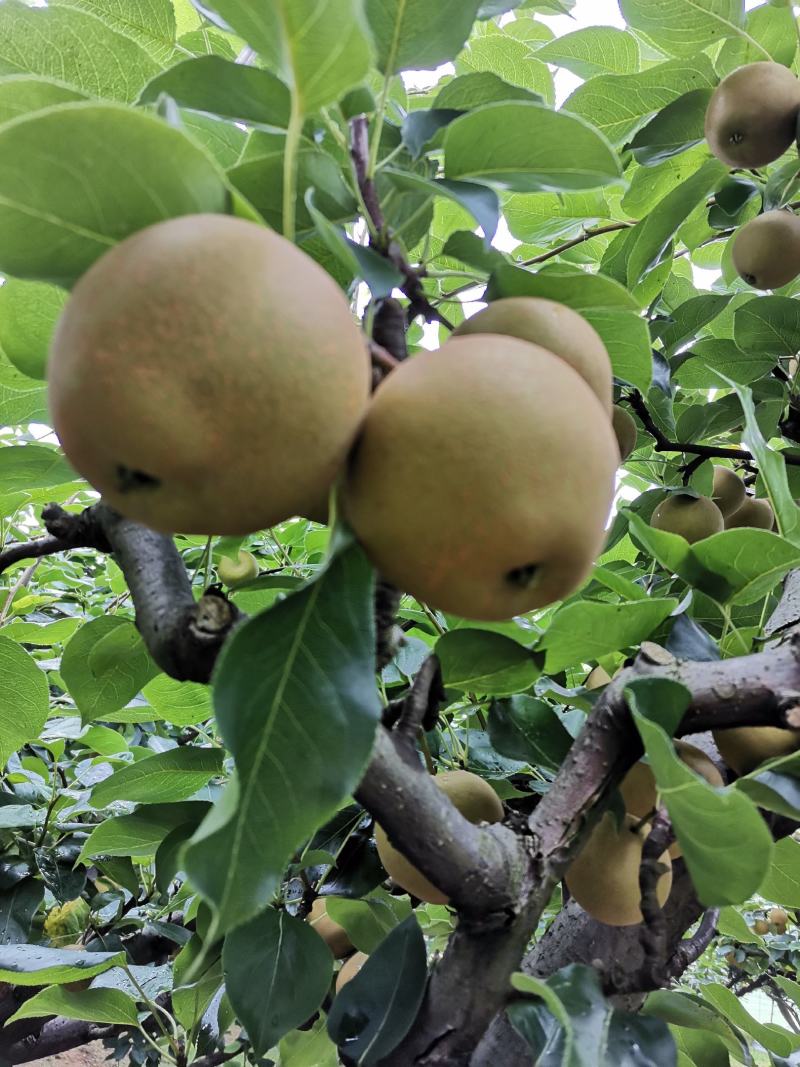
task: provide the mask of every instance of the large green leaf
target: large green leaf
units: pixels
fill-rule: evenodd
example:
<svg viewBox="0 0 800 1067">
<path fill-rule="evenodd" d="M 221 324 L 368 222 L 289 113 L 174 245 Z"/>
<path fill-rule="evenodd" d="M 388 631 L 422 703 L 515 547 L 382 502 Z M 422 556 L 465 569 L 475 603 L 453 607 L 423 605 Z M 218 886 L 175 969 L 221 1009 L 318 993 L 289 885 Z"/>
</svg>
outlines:
<svg viewBox="0 0 800 1067">
<path fill-rule="evenodd" d="M 37 739 L 47 720 L 49 707 L 49 693 L 47 677 L 30 654 L 9 637 L 0 636 L 0 691 L 4 695 L 0 704 L 0 767 L 4 767 L 10 756 L 27 742 Z"/>
<path fill-rule="evenodd" d="M 111 1025 L 138 1026 L 138 1015 L 135 1000 L 119 990 L 109 989 L 89 989 L 82 991 L 69 991 L 59 984 L 41 991 L 25 1002 L 11 1018 L 8 1023 L 18 1020 L 54 1016 Z"/>
<path fill-rule="evenodd" d="M 661 49 L 676 56 L 693 55 L 707 47 L 710 43 L 743 33 L 744 27 L 744 6 L 741 0 L 620 0 L 620 7 L 623 17 L 630 26 L 650 36 Z"/>
<path fill-rule="evenodd" d="M 208 686 L 196 683 L 176 681 L 165 674 L 159 674 L 144 686 L 142 692 L 153 710 L 156 718 L 163 719 L 178 726 L 189 726 L 209 720 L 213 714 L 211 691 Z"/>
<path fill-rule="evenodd" d="M 72 982 L 94 977 L 113 967 L 123 965 L 126 961 L 124 952 L 83 952 L 49 948 L 39 945 L 20 944 L 0 946 L 0 980 L 19 986 L 39 986 Z"/>
<path fill-rule="evenodd" d="M 246 40 L 293 91 L 296 105 L 301 114 L 307 114 L 338 100 L 348 89 L 361 83 L 369 71 L 371 47 L 359 0 L 272 0 L 268 3 L 253 4 L 250 0 L 214 0 L 210 3 L 193 0 L 203 12 L 219 19 Z"/>
<path fill-rule="evenodd" d="M 27 114 L 59 104 L 85 99 L 86 94 L 75 88 L 47 78 L 23 74 L 0 77 L 0 124 Z"/>
<path fill-rule="evenodd" d="M 62 289 L 41 283 L 8 279 L 0 289 L 0 347 L 14 366 L 29 378 L 45 379 L 49 346 L 57 319 L 67 299 L 67 293 Z"/>
<path fill-rule="evenodd" d="M 333 957 L 324 940 L 306 922 L 270 907 L 260 915 L 226 936 L 223 955 L 227 994 L 258 1055 L 263 1055 L 286 1034 L 313 1016 L 328 992 L 333 970 Z"/>
<path fill-rule="evenodd" d="M 436 645 L 436 652 L 440 660 L 445 684 L 469 692 L 499 696 L 510 695 L 531 687 L 540 673 L 540 664 L 532 652 L 509 637 L 490 631 L 470 628 L 450 631 L 440 638 Z"/>
<path fill-rule="evenodd" d="M 536 103 L 520 101 L 487 105 L 461 117 L 449 125 L 445 138 L 445 171 L 448 178 L 489 181 L 514 191 L 569 191 L 597 188 L 617 182 L 621 174 L 619 159 L 605 138 L 590 124 L 565 112 L 557 112 Z"/>
<path fill-rule="evenodd" d="M 93 807 L 102 808 L 117 800 L 153 803 L 168 803 L 189 799 L 223 769 L 223 750 L 187 746 L 156 753 L 120 769 L 93 788 L 91 800 Z"/>
<path fill-rule="evenodd" d="M 161 64 L 171 61 L 175 55 L 176 21 L 174 8 L 171 0 L 53 0 L 59 6 L 89 13 L 106 26 L 138 42 L 145 51 Z"/>
<path fill-rule="evenodd" d="M 23 490 L 44 489 L 74 483 L 78 477 L 59 452 L 51 448 L 37 445 L 17 445 L 0 448 L 0 494 L 4 495 Z"/>
<path fill-rule="evenodd" d="M 88 622 L 70 638 L 65 649 L 61 665 L 61 675 L 85 722 L 90 722 L 125 706 L 158 671 L 133 623 L 121 616 L 102 616 Z"/>
<path fill-rule="evenodd" d="M 150 114 L 112 104 L 74 103 L 50 108 L 0 126 L 0 270 L 19 276 L 69 286 L 106 250 L 136 230 L 177 215 L 226 211 L 229 197 L 222 172 L 189 137 Z"/>
<path fill-rule="evenodd" d="M 339 551 L 315 581 L 238 629 L 225 647 L 217 668 L 214 694 L 218 728 L 236 761 L 238 784 L 198 832 L 184 859 L 194 883 L 214 906 L 219 930 L 228 930 L 250 919 L 269 903 L 291 851 L 343 802 L 357 785 L 371 751 L 380 712 L 373 672 L 374 648 L 372 599 L 373 574 L 360 548 L 352 544 Z"/>
<path fill-rule="evenodd" d="M 776 843 L 772 863 L 761 883 L 759 890 L 764 898 L 787 907 L 796 908 L 800 907 L 800 844 L 790 836 Z"/>
<path fill-rule="evenodd" d="M 158 73 L 161 65 L 138 40 L 117 30 L 93 14 L 59 3 L 38 7 L 29 6 L 19 0 L 4 0 L 0 5 L 0 74 L 32 74 L 57 79 L 91 95 L 124 101 L 134 101 L 143 85 Z"/>
<path fill-rule="evenodd" d="M 379 68 L 388 76 L 407 69 L 421 70 L 433 69 L 456 56 L 463 46 L 475 20 L 480 0 L 439 0 L 434 7 L 426 0 L 366 0 L 366 11 L 372 33 L 376 43 Z"/>
<path fill-rule="evenodd" d="M 718 983 L 708 983 L 701 987 L 703 998 L 719 1010 L 731 1023 L 756 1039 L 763 1047 L 780 1056 L 788 1056 L 800 1047 L 800 1035 L 795 1034 L 780 1026 L 761 1023 L 749 1013 L 741 1001 L 732 990 Z"/>
<path fill-rule="evenodd" d="M 535 54 L 537 59 L 565 68 L 582 79 L 587 79 L 600 74 L 629 74 L 638 69 L 640 59 L 638 42 L 634 36 L 628 32 L 609 26 L 591 26 L 562 35 L 538 48 Z"/>
<path fill-rule="evenodd" d="M 196 827 L 209 810 L 209 803 L 188 801 L 174 804 L 154 805 L 143 805 L 132 814 L 111 818 L 97 825 L 83 845 L 81 857 L 144 857 L 153 856 L 166 836 L 180 826 Z"/>
</svg>

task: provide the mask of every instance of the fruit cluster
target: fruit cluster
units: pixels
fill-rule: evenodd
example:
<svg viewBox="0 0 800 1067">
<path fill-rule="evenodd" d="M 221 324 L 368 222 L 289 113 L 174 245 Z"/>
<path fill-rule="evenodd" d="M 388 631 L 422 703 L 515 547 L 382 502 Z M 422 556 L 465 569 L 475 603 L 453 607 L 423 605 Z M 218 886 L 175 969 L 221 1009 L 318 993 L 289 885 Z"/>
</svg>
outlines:
<svg viewBox="0 0 800 1067">
<path fill-rule="evenodd" d="M 654 511 L 651 518 L 653 528 L 680 535 L 691 544 L 724 530 L 745 527 L 772 530 L 775 523 L 774 511 L 768 500 L 748 495 L 744 483 L 732 469 L 721 466 L 714 466 L 713 494 L 711 498 L 687 492 L 671 493 Z"/>
<path fill-rule="evenodd" d="M 614 428 L 626 453 L 635 445 L 636 426 L 625 412 L 612 411 L 612 371 L 607 351 L 594 329 L 576 312 L 552 301 L 530 298 L 501 299 L 462 325 L 438 352 L 422 352 L 393 370 L 371 399 L 368 350 L 344 296 L 327 273 L 295 246 L 262 226 L 229 216 L 199 215 L 173 219 L 142 230 L 106 253 L 78 282 L 56 329 L 49 367 L 49 394 L 54 426 L 68 458 L 114 509 L 159 531 L 242 535 L 299 515 L 318 517 L 337 482 L 344 513 L 375 565 L 388 580 L 437 608 L 472 618 L 503 619 L 561 599 L 579 587 L 602 548 L 620 455 Z M 223 562 L 222 580 L 231 586 L 252 576 L 254 561 L 245 555 Z"/>
<path fill-rule="evenodd" d="M 800 82 L 788 68 L 776 62 L 757 62 L 739 68 L 722 80 L 712 96 L 706 113 L 705 132 L 710 150 L 726 165 L 737 168 L 752 168 L 766 165 L 778 159 L 797 138 L 800 113 Z M 734 238 L 732 250 L 733 263 L 740 276 L 750 285 L 759 289 L 774 289 L 788 284 L 800 274 L 800 219 L 789 209 L 768 210 L 745 224 Z"/>
</svg>

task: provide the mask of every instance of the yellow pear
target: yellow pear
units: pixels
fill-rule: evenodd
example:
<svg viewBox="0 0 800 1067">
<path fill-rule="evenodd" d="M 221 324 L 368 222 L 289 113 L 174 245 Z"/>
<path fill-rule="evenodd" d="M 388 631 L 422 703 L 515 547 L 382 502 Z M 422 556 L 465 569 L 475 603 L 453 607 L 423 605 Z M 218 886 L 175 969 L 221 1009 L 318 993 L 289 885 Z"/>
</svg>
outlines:
<svg viewBox="0 0 800 1067">
<path fill-rule="evenodd" d="M 548 299 L 531 297 L 512 297 L 497 300 L 459 325 L 453 336 L 466 336 L 478 334 L 506 335 L 538 345 L 563 359 L 581 375 L 607 410 L 611 411 L 613 376 L 609 355 L 599 335 L 583 317 L 571 308 Z"/>
<path fill-rule="evenodd" d="M 742 480 L 731 468 L 715 465 L 713 469 L 713 486 L 712 499 L 720 510 L 725 519 L 738 509 L 743 503 L 745 499 L 745 486 Z"/>
<path fill-rule="evenodd" d="M 473 773 L 461 770 L 439 773 L 433 780 L 466 819 L 475 824 L 482 822 L 495 823 L 502 820 L 504 813 L 502 804 L 497 795 L 488 783 Z M 444 904 L 450 899 L 408 861 L 390 842 L 383 828 L 376 824 L 375 837 L 379 857 L 386 871 L 399 886 L 414 896 L 431 903 Z"/>
<path fill-rule="evenodd" d="M 705 134 L 711 152 L 728 166 L 748 168 L 763 166 L 779 158 L 795 140 L 798 114 L 800 110 L 800 86 L 796 77 L 786 66 L 770 61 L 764 61 L 743 66 L 723 79 L 717 87 L 708 105 L 705 121 Z"/>
<path fill-rule="evenodd" d="M 595 828 L 581 851 L 568 869 L 565 878 L 568 889 L 579 905 L 598 921 L 614 926 L 634 925 L 642 921 L 640 906 L 639 873 L 644 842 L 649 832 L 649 825 L 627 814 L 624 822 L 618 827 L 612 814 L 607 812 Z M 670 855 L 666 850 L 658 860 L 668 869 L 658 880 L 657 895 L 660 905 L 665 902 L 671 889 L 672 877 Z"/>
<path fill-rule="evenodd" d="M 195 215 L 171 219 L 138 232 L 107 252 L 78 282 L 57 325 L 49 363 L 49 397 L 54 426 L 68 459 L 114 508 L 131 518 L 164 532 L 242 534 L 273 525 L 314 506 L 333 484 L 351 447 L 368 402 L 371 374 L 365 345 L 341 290 L 326 272 L 298 248 L 264 226 L 225 215 Z"/>
<path fill-rule="evenodd" d="M 342 494 L 343 510 L 376 568 L 395 586 L 438 609 L 474 619 L 503 620 L 568 596 L 584 581 L 603 546 L 619 455 L 607 413 L 587 384 L 565 361 L 537 346 L 507 336 L 483 335 L 450 339 L 439 351 L 419 353 L 390 374 L 374 395 Z"/>
<path fill-rule="evenodd" d="M 323 897 L 317 897 L 313 904 L 307 920 L 312 927 L 322 938 L 331 950 L 335 958 L 340 958 L 346 956 L 353 951 L 353 946 L 345 929 L 329 917 L 327 913 L 327 903 Z"/>
<path fill-rule="evenodd" d="M 732 257 L 735 268 L 745 282 L 756 289 L 775 289 L 790 283 L 800 272 L 800 218 L 789 210 L 771 210 L 753 219 L 744 225 L 733 238 Z"/>
<path fill-rule="evenodd" d="M 225 556 L 221 557 L 217 566 L 217 570 L 220 581 L 227 586 L 232 588 L 245 583 L 257 577 L 259 570 L 258 562 L 253 554 L 244 550 L 239 550 L 236 562 L 231 557 Z"/>
<path fill-rule="evenodd" d="M 713 732 L 716 745 L 725 763 L 739 775 L 744 775 L 749 773 L 765 761 L 790 754 L 800 748 L 800 730 L 793 730 L 774 727 L 737 727 Z"/>
<path fill-rule="evenodd" d="M 657 529 L 680 535 L 691 544 L 722 531 L 725 526 L 721 511 L 711 499 L 706 497 L 696 497 L 683 493 L 675 493 L 667 497 L 655 510 L 651 518 L 651 526 Z"/>
<path fill-rule="evenodd" d="M 768 530 L 772 530 L 775 524 L 775 516 L 770 502 L 764 498 L 747 497 L 743 504 L 726 519 L 725 525 L 726 529 L 744 528 L 749 527 Z"/>
<path fill-rule="evenodd" d="M 342 988 L 357 975 L 367 961 L 369 956 L 362 952 L 356 952 L 345 961 L 338 973 L 336 980 L 335 988 L 337 993 L 341 992 Z"/>
<path fill-rule="evenodd" d="M 617 439 L 621 461 L 624 462 L 636 448 L 638 433 L 637 425 L 630 413 L 619 405 L 614 405 L 612 409 L 612 425 Z"/>
<path fill-rule="evenodd" d="M 600 688 L 610 683 L 612 679 L 608 673 L 602 666 L 598 665 L 588 675 L 584 683 L 586 689 L 593 690 Z"/>
</svg>

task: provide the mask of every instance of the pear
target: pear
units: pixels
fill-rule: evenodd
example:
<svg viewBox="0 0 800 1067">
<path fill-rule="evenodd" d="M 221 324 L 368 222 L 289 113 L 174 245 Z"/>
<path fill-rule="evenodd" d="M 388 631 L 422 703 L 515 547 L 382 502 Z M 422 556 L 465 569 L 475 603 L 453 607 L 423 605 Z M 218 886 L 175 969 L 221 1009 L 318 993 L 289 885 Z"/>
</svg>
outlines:
<svg viewBox="0 0 800 1067">
<path fill-rule="evenodd" d="M 571 308 L 548 299 L 531 297 L 511 297 L 497 300 L 459 325 L 453 336 L 468 336 L 478 334 L 506 335 L 536 344 L 562 358 L 581 375 L 607 410 L 611 411 L 613 375 L 608 353 L 599 335 L 583 317 Z"/>
<path fill-rule="evenodd" d="M 330 275 L 294 245 L 264 226 L 222 214 L 177 217 L 141 230 L 104 254 L 76 284 L 55 331 L 49 366 L 49 397 L 54 426 L 69 461 L 120 513 L 163 532 L 242 534 L 273 525 L 316 506 L 336 480 L 358 431 L 370 394 L 370 369 L 366 346 L 343 294 Z"/>
<path fill-rule="evenodd" d="M 744 225 L 733 238 L 732 259 L 737 272 L 752 287 L 763 290 L 779 288 L 794 280 L 800 272 L 800 219 L 793 212 L 781 209 L 769 211 L 753 219 Z"/>
<path fill-rule="evenodd" d="M 619 405 L 614 405 L 612 409 L 612 424 L 617 440 L 622 463 L 629 457 L 636 447 L 638 434 L 638 428 L 630 413 Z"/>
<path fill-rule="evenodd" d="M 570 892 L 581 907 L 598 921 L 613 926 L 623 926 L 641 923 L 639 876 L 643 846 L 650 829 L 649 824 L 641 824 L 640 820 L 628 815 L 619 827 L 610 811 L 606 812 L 567 871 L 565 881 Z M 670 855 L 666 850 L 658 860 L 668 870 L 658 878 L 657 895 L 660 904 L 665 903 L 671 888 L 672 876 Z"/>
<path fill-rule="evenodd" d="M 731 468 L 715 465 L 713 469 L 713 488 L 712 499 L 719 508 L 724 518 L 728 517 L 740 507 L 744 501 L 746 492 L 744 482 Z"/>
<path fill-rule="evenodd" d="M 713 734 L 716 745 L 725 763 L 739 775 L 748 774 L 765 761 L 794 753 L 800 746 L 800 730 L 795 730 L 772 727 L 737 727 L 723 730 L 715 730 Z"/>
<path fill-rule="evenodd" d="M 786 66 L 770 61 L 764 61 L 743 66 L 723 79 L 714 92 L 708 106 L 705 119 L 705 134 L 711 152 L 728 166 L 750 168 L 763 166 L 779 158 L 795 140 L 798 114 L 800 110 L 800 86 L 796 77 Z"/>
<path fill-rule="evenodd" d="M 775 516 L 770 502 L 763 498 L 747 497 L 740 507 L 727 517 L 725 524 L 726 529 L 730 529 L 750 527 L 767 530 L 772 530 L 775 524 Z"/>
<path fill-rule="evenodd" d="M 342 988 L 357 975 L 367 961 L 369 956 L 362 952 L 356 952 L 345 961 L 338 973 L 336 980 L 335 988 L 337 993 L 341 992 Z"/>
<path fill-rule="evenodd" d="M 588 675 L 584 683 L 586 689 L 593 690 L 601 688 L 607 685 L 612 681 L 611 677 L 608 673 L 602 666 L 598 665 Z"/>
<path fill-rule="evenodd" d="M 651 526 L 657 529 L 680 535 L 691 544 L 722 531 L 725 526 L 721 511 L 710 498 L 693 496 L 685 493 L 675 493 L 667 497 L 655 510 L 651 518 Z"/>
<path fill-rule="evenodd" d="M 239 550 L 238 555 L 235 561 L 230 557 L 223 555 L 220 559 L 216 569 L 221 582 L 232 589 L 254 579 L 259 573 L 258 562 L 253 554 L 244 550 Z"/>
<path fill-rule="evenodd" d="M 452 338 L 437 352 L 420 352 L 392 372 L 375 393 L 342 491 L 343 511 L 374 564 L 388 581 L 432 606 L 470 619 L 505 620 L 567 596 L 583 583 L 603 545 L 619 454 L 607 413 L 585 381 L 565 362 L 543 348 L 507 336 L 485 335 Z"/>
<path fill-rule="evenodd" d="M 493 823 L 501 821 L 504 815 L 503 806 L 496 793 L 484 779 L 463 769 L 439 773 L 434 781 L 466 819 L 475 824 L 482 822 Z M 378 854 L 386 871 L 399 886 L 414 896 L 431 903 L 444 904 L 450 899 L 408 861 L 391 843 L 382 827 L 376 824 L 375 835 Z"/>
<path fill-rule="evenodd" d="M 354 947 L 345 929 L 329 917 L 327 913 L 327 903 L 323 897 L 317 897 L 313 904 L 307 920 L 309 924 L 322 938 L 331 950 L 335 958 L 341 958 L 352 952 Z"/>
</svg>

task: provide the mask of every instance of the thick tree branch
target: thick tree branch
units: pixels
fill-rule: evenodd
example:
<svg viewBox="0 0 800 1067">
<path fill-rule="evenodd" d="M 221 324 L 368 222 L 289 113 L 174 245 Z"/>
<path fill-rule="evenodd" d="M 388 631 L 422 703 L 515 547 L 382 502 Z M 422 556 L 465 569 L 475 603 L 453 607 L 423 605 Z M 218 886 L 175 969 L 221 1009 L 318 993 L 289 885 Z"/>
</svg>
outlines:
<svg viewBox="0 0 800 1067">
<path fill-rule="evenodd" d="M 32 1034 L 5 1047 L 0 1040 L 0 1057 L 5 1062 L 11 1064 L 21 1064 L 35 1061 L 52 1056 L 57 1056 L 69 1050 L 109 1036 L 116 1032 L 119 1028 L 63 1018 L 57 1018 L 43 1024 L 38 1034 Z"/>
<path fill-rule="evenodd" d="M 683 975 L 690 965 L 698 960 L 714 938 L 720 913 L 720 908 L 709 908 L 705 912 L 696 932 L 692 937 L 681 941 L 667 964 L 667 972 L 670 978 L 677 978 Z"/>
</svg>

